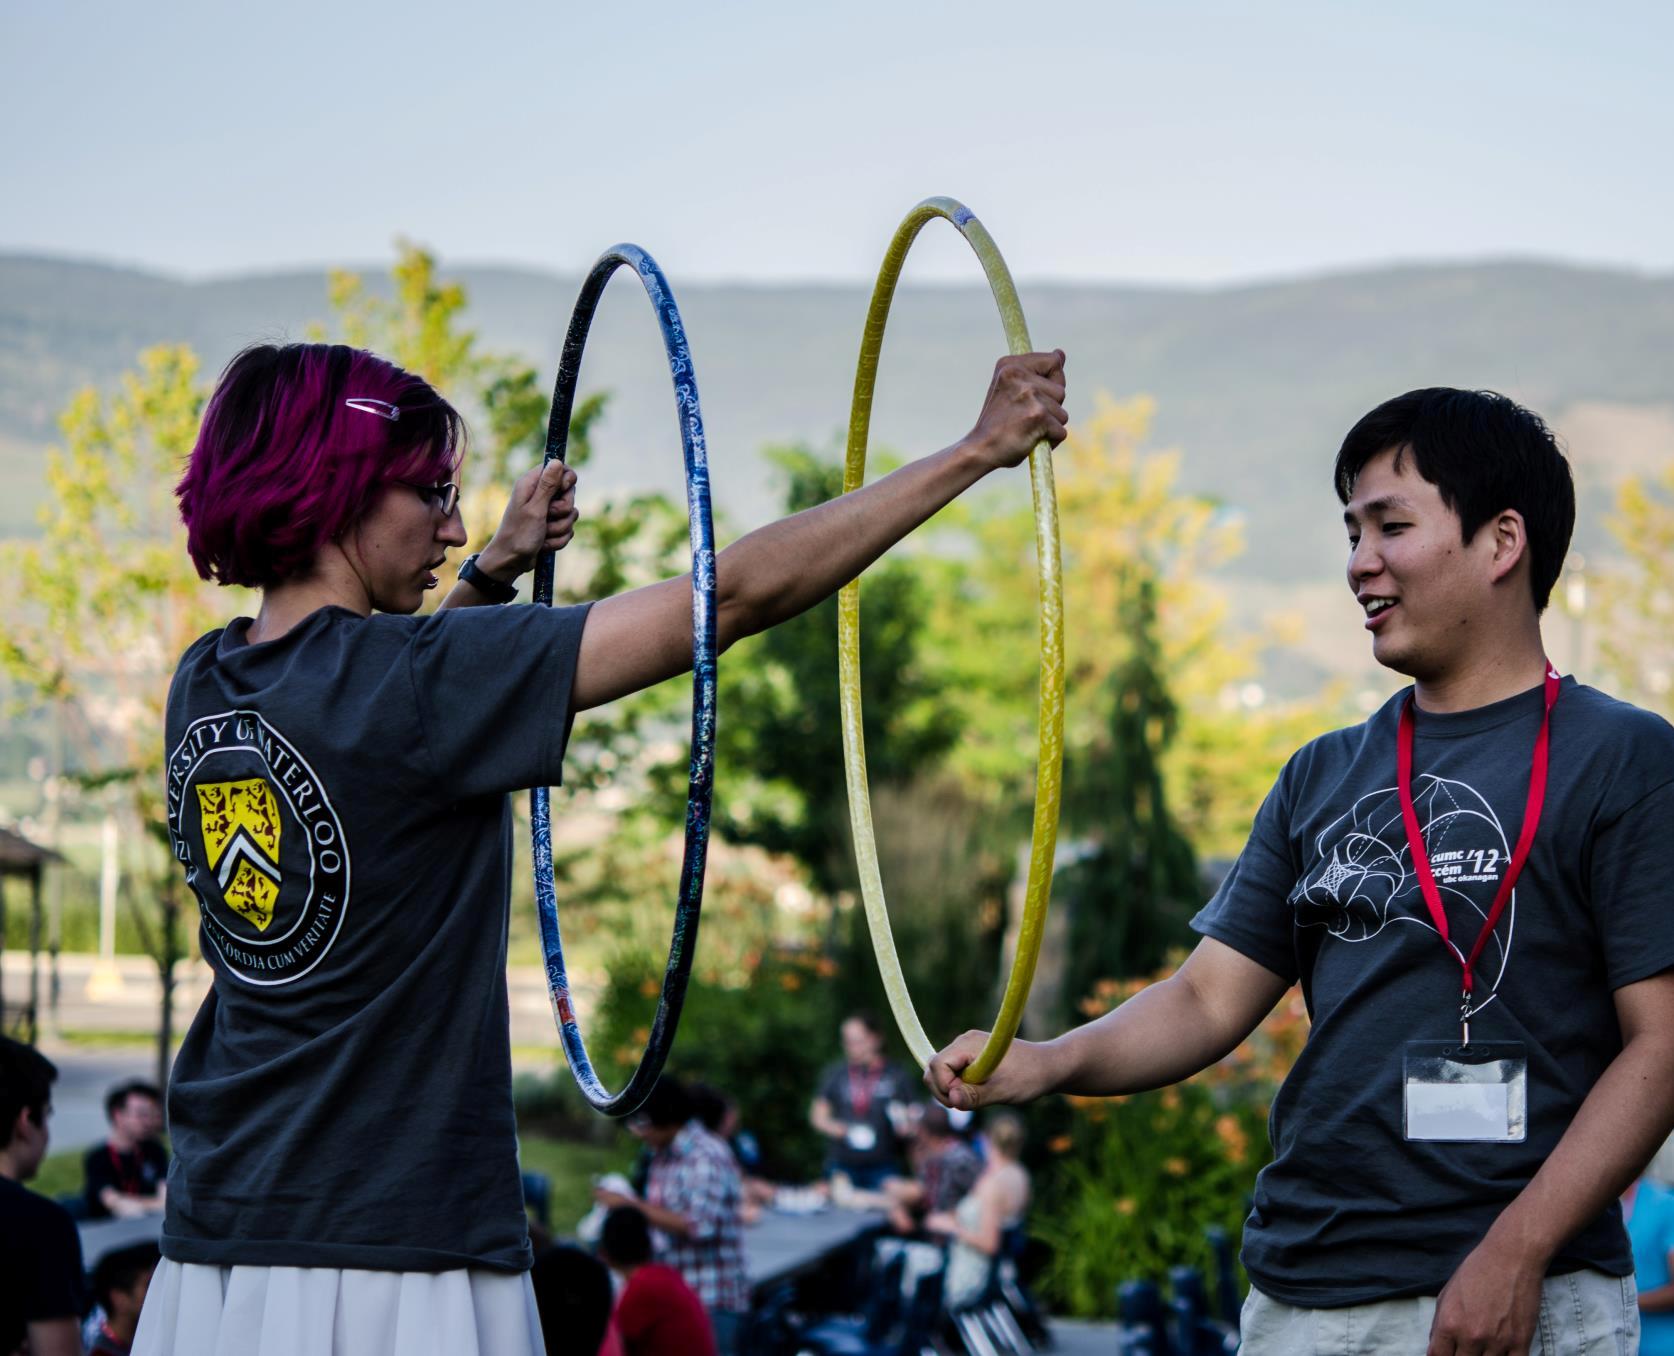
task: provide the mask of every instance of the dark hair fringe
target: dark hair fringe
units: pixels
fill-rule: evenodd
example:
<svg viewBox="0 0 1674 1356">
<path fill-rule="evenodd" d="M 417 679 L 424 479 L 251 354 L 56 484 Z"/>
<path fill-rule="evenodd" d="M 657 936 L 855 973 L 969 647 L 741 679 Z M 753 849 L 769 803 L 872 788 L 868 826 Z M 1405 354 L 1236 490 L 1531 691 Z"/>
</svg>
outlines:
<svg viewBox="0 0 1674 1356">
<path fill-rule="evenodd" d="M 1332 483 L 1341 502 L 1347 504 L 1367 462 L 1393 448 L 1398 460 L 1410 452 L 1419 475 L 1436 486 L 1444 503 L 1459 517 L 1463 541 L 1468 543 L 1482 526 L 1504 510 L 1513 509 L 1523 517 L 1527 529 L 1531 589 L 1537 612 L 1544 612 L 1561 571 L 1573 532 L 1576 511 L 1574 483 L 1569 464 L 1548 427 L 1539 416 L 1498 392 L 1437 387 L 1414 390 L 1384 402 L 1361 418 L 1347 434 L 1336 457 Z"/>
</svg>

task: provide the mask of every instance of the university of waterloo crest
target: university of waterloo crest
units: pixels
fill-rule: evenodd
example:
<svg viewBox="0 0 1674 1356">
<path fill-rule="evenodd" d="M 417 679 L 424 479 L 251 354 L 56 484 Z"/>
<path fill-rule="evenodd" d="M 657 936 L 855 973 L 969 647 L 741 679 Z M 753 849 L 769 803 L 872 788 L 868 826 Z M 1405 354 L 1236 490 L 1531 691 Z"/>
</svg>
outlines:
<svg viewBox="0 0 1674 1356">
<path fill-rule="evenodd" d="M 167 801 L 171 845 L 198 902 L 203 953 L 220 961 L 226 973 L 254 986 L 286 985 L 301 979 L 322 963 L 341 934 L 350 901 L 351 861 L 343 824 L 330 791 L 302 751 L 259 712 L 235 708 L 196 718 L 176 738 L 167 760 Z"/>
<path fill-rule="evenodd" d="M 196 785 L 204 847 L 227 906 L 264 933 L 271 924 L 281 885 L 280 862 L 281 819 L 274 792 L 264 778 Z"/>
</svg>

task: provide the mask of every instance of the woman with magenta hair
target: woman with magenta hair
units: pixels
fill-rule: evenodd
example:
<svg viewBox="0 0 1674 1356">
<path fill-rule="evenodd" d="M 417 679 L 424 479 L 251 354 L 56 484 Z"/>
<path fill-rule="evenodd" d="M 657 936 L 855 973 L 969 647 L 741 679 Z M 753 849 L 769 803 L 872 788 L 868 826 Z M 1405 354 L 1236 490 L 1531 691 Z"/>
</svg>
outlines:
<svg viewBox="0 0 1674 1356">
<path fill-rule="evenodd" d="M 168 809 L 173 848 L 199 901 L 201 949 L 216 978 L 178 1053 L 167 1099 L 173 1148 L 162 1249 L 134 1348 L 141 1356 L 530 1355 L 543 1350 L 532 1287 L 512 1109 L 505 967 L 511 875 L 511 791 L 558 781 L 573 714 L 668 679 L 692 664 L 690 579 L 673 579 L 577 608 L 501 607 L 541 551 L 566 546 L 575 528 L 574 474 L 555 462 L 517 481 L 498 529 L 432 616 L 415 615 L 449 551 L 467 546 L 456 484 L 465 438 L 460 416 L 424 381 L 367 352 L 326 345 L 259 346 L 240 353 L 220 377 L 178 492 L 191 555 L 204 577 L 261 590 L 260 610 L 196 641 L 178 662 L 165 717 Z M 1066 431 L 1062 353 L 1002 358 L 972 432 L 872 485 L 747 535 L 717 556 L 718 643 L 722 648 L 817 604 L 990 470 L 1019 465 L 1042 437 L 1055 445 Z"/>
</svg>

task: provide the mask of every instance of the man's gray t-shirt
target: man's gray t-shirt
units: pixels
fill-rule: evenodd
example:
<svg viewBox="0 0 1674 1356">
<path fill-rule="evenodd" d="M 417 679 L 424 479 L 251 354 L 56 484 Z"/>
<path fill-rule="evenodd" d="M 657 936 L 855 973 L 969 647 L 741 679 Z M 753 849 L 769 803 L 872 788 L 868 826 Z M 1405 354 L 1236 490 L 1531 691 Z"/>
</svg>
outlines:
<svg viewBox="0 0 1674 1356">
<path fill-rule="evenodd" d="M 572 718 L 572 683 L 586 610 L 525 607 L 451 609 L 423 619 L 320 609 L 274 642 L 246 644 L 246 618 L 201 638 L 183 655 L 170 690 L 166 721 L 168 819 L 174 848 L 199 903 L 201 947 L 215 981 L 177 1056 L 167 1098 L 173 1151 L 162 1251 L 179 1262 L 432 1271 L 475 1266 L 516 1272 L 530 1266 L 512 1109 L 505 967 L 511 870 L 510 791 L 557 782 Z"/>
<path fill-rule="evenodd" d="M 1302 980 L 1313 1022 L 1307 1044 L 1273 1104 L 1269 1124 L 1276 1157 L 1258 1179 L 1242 1255 L 1253 1284 L 1276 1299 L 1301 1306 L 1334 1307 L 1438 1291 L 1540 1167 L 1622 1044 L 1612 992 L 1674 966 L 1674 728 L 1660 718 L 1566 678 L 1552 715 L 1548 790 L 1537 837 L 1509 904 L 1477 963 L 1472 1041 L 1521 1041 L 1527 1051 L 1528 1129 L 1523 1143 L 1406 1142 L 1402 1129 L 1403 1057 L 1407 1041 L 1458 1041 L 1461 970 L 1430 921 L 1413 869 L 1396 788 L 1396 732 L 1404 691 L 1362 725 L 1327 734 L 1296 753 L 1262 806 L 1238 864 L 1192 925 L 1288 980 Z M 1538 688 L 1489 706 L 1454 714 L 1417 713 L 1412 795 L 1454 941 L 1468 953 L 1482 926 L 1521 829 L 1544 693 Z M 1613 1205 L 1561 1249 L 1552 1270 L 1633 1271 L 1619 1210 Z"/>
</svg>

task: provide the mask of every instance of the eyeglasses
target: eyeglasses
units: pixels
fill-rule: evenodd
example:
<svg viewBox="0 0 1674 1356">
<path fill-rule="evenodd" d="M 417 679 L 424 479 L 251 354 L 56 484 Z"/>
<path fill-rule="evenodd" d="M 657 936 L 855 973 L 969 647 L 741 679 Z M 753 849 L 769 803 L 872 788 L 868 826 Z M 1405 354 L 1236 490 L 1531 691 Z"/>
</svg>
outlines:
<svg viewBox="0 0 1674 1356">
<path fill-rule="evenodd" d="M 449 482 L 426 485 L 403 481 L 399 483 L 413 490 L 433 508 L 439 510 L 443 517 L 451 516 L 458 506 L 460 491 L 458 484 Z"/>
</svg>

